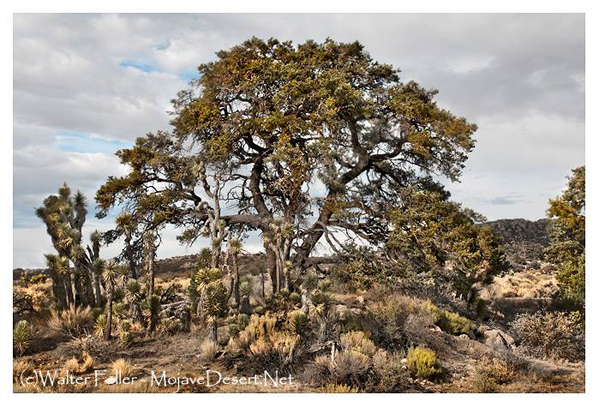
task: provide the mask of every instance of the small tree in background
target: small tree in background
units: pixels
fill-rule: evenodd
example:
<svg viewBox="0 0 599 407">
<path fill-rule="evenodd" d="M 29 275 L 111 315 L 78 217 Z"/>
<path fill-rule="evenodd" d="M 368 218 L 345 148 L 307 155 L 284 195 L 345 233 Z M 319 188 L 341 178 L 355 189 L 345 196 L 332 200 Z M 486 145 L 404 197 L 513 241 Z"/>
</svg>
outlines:
<svg viewBox="0 0 599 407">
<path fill-rule="evenodd" d="M 585 305 L 585 173 L 585 166 L 574 169 L 568 180 L 567 188 L 560 197 L 550 200 L 547 214 L 551 218 L 550 235 L 551 245 L 546 252 L 547 259 L 557 264 L 559 268 L 558 278 L 559 290 L 556 300 L 559 306 L 567 309 L 584 311 Z"/>
</svg>

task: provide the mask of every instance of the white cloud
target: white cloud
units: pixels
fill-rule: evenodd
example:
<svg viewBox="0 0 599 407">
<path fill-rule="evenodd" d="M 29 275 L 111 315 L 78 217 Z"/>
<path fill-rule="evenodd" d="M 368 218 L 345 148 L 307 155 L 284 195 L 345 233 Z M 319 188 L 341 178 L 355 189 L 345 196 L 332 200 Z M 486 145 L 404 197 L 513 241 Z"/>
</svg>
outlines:
<svg viewBox="0 0 599 407">
<path fill-rule="evenodd" d="M 110 143 L 89 143 L 97 152 L 71 152 L 65 151 L 64 133 L 80 133 L 90 138 L 131 143 L 137 136 L 168 127 L 170 100 L 187 85 L 185 77 L 202 63 L 214 60 L 216 51 L 229 48 L 252 36 L 298 41 L 313 40 L 361 41 L 374 58 L 401 68 L 403 80 L 415 79 L 425 86 L 439 88 L 438 104 L 478 124 L 477 145 L 469 160 L 461 183 L 449 186 L 454 198 L 494 219 L 510 217 L 541 218 L 549 198 L 558 194 L 570 169 L 584 163 L 584 15 L 530 14 L 516 15 L 440 14 L 248 15 L 134 15 L 22 14 L 14 16 L 14 266 L 41 266 L 50 242 L 40 221 L 35 218 L 32 210 L 64 181 L 88 195 L 92 216 L 94 192 L 109 175 L 119 175 L 123 170 L 115 157 L 108 152 Z M 167 230 L 159 257 L 186 252 L 174 238 L 176 231 Z M 108 228 L 106 223 L 91 218 L 87 227 Z M 254 249 L 260 247 L 257 236 L 246 243 Z"/>
</svg>

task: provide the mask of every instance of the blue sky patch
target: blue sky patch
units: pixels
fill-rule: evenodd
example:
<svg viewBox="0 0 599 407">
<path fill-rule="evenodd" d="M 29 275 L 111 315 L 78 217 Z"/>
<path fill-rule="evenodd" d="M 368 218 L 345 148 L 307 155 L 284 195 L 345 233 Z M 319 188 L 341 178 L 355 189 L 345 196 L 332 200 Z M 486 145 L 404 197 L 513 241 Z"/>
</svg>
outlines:
<svg viewBox="0 0 599 407">
<path fill-rule="evenodd" d="M 150 64 L 139 61 L 127 60 L 129 61 L 124 61 L 120 63 L 121 68 L 122 67 L 132 67 L 141 71 L 148 73 L 155 72 L 159 72 L 160 70 L 154 67 Z"/>
<path fill-rule="evenodd" d="M 59 133 L 55 138 L 57 147 L 60 151 L 84 153 L 99 153 L 112 154 L 120 149 L 131 147 L 131 143 L 126 142 L 116 139 L 103 138 L 93 135 L 67 131 Z"/>
</svg>

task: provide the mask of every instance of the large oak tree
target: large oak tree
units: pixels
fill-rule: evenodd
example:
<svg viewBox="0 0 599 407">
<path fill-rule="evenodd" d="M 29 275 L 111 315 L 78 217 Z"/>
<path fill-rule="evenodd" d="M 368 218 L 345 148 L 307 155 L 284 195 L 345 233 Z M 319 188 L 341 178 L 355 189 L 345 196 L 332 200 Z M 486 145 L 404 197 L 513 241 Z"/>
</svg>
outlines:
<svg viewBox="0 0 599 407">
<path fill-rule="evenodd" d="M 172 131 L 160 131 L 138 139 L 133 147 L 117 153 L 130 172 L 123 177 L 111 177 L 99 190 L 96 197 L 102 217 L 114 205 L 123 205 L 141 231 L 171 224 L 184 229 L 181 239 L 190 242 L 206 232 L 218 246 L 226 234 L 217 230 L 259 230 L 263 237 L 268 267 L 275 288 L 289 282 L 289 269 L 306 267 L 317 244 L 335 231 L 377 242 L 386 239 L 389 231 L 389 210 L 398 207 L 402 188 L 409 186 L 418 190 L 443 190 L 430 176 L 437 174 L 454 181 L 458 179 L 468 154 L 473 149 L 476 126 L 438 106 L 434 99 L 436 90 L 428 90 L 416 83 L 400 81 L 399 69 L 373 60 L 360 43 L 339 43 L 329 39 L 322 43 L 311 41 L 300 44 L 253 38 L 240 45 L 218 53 L 216 61 L 199 65 L 200 78 L 179 94 L 173 102 Z M 229 211 L 221 211 L 221 205 L 228 205 Z"/>
</svg>

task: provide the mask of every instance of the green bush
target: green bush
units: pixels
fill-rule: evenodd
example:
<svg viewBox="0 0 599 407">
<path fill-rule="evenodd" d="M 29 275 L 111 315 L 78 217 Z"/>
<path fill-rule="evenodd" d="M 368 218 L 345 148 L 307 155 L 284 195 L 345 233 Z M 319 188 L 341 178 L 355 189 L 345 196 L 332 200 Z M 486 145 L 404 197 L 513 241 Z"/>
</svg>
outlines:
<svg viewBox="0 0 599 407">
<path fill-rule="evenodd" d="M 31 343 L 32 337 L 32 332 L 30 324 L 25 320 L 20 320 L 16 325 L 13 331 L 13 349 L 16 354 L 20 356 L 26 352 L 29 348 Z"/>
<path fill-rule="evenodd" d="M 423 310 L 433 318 L 435 324 L 445 332 L 455 335 L 466 334 L 472 331 L 476 328 L 474 323 L 458 314 L 440 308 L 428 301 L 423 304 Z"/>
<path fill-rule="evenodd" d="M 411 348 L 408 353 L 407 358 L 407 365 L 412 374 L 422 379 L 429 379 L 434 377 L 441 372 L 441 367 L 436 357 L 436 353 L 431 349 L 420 347 L 415 348 Z"/>
</svg>

